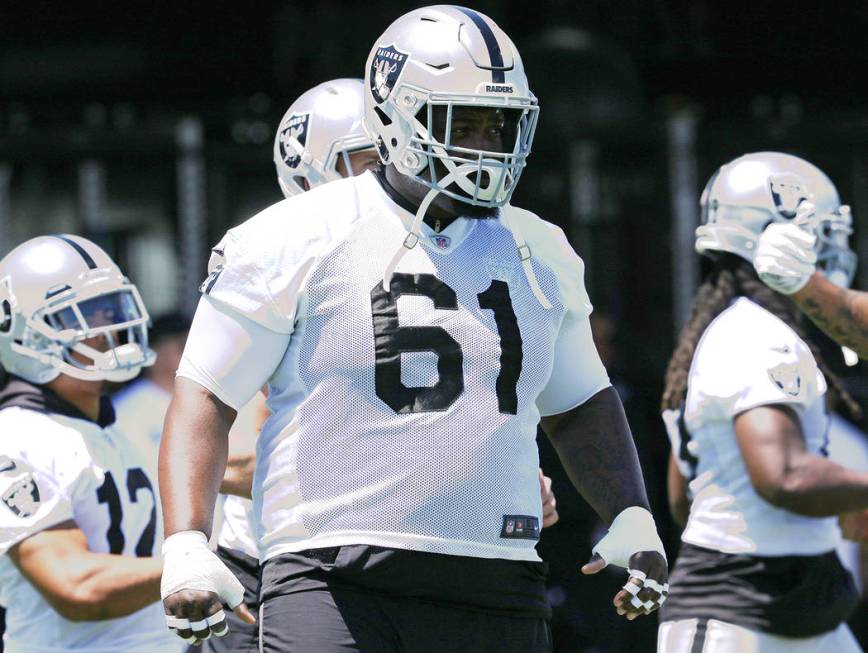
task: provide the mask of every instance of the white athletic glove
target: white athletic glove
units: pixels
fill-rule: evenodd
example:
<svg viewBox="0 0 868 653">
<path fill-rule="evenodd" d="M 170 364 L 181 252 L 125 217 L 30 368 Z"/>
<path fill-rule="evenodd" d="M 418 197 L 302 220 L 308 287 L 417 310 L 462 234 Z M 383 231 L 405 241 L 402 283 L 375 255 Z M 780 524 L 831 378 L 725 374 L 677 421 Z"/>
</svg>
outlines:
<svg viewBox="0 0 868 653">
<path fill-rule="evenodd" d="M 233 609 L 243 602 L 245 588 L 224 563 L 209 549 L 207 537 L 201 531 L 182 531 L 169 536 L 162 545 L 163 567 L 161 582 L 161 595 L 163 599 L 181 590 L 197 590 L 214 592 Z"/>
<path fill-rule="evenodd" d="M 814 206 L 809 202 L 803 201 L 793 222 L 787 223 L 777 223 L 769 225 L 760 236 L 754 256 L 754 266 L 761 280 L 777 292 L 789 295 L 801 290 L 808 282 L 815 271 L 817 257 L 816 248 L 816 237 L 805 224 L 814 212 Z"/>
<path fill-rule="evenodd" d="M 666 559 L 665 549 L 657 531 L 653 516 L 646 509 L 636 506 L 632 506 L 619 513 L 613 521 L 607 533 L 592 549 L 592 553 L 597 554 L 604 560 L 606 564 L 629 568 L 631 556 L 637 552 L 650 551 L 655 551 L 659 553 Z"/>
</svg>

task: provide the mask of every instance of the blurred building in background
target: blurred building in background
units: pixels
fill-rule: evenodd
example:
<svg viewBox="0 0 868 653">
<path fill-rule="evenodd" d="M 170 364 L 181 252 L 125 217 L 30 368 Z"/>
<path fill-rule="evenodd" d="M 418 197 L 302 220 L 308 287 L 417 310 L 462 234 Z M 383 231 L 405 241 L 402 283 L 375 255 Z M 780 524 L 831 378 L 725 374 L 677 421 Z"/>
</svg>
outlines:
<svg viewBox="0 0 868 653">
<path fill-rule="evenodd" d="M 700 275 L 699 259 L 691 252 L 700 190 L 721 163 L 748 151 L 774 149 L 803 156 L 828 172 L 855 213 L 855 248 L 863 262 L 856 285 L 868 287 L 868 53 L 860 44 L 868 28 L 868 6 L 863 3 L 717 3 L 710 0 L 536 0 L 481 0 L 471 6 L 492 16 L 516 41 L 542 109 L 534 149 L 513 201 L 562 226 L 587 264 L 587 284 L 595 305 L 610 326 L 614 376 L 623 392 L 659 515 L 666 511 L 662 484 L 668 445 L 656 413 L 664 366 Z M 43 233 L 74 232 L 100 242 L 133 278 L 153 314 L 194 310 L 210 247 L 224 231 L 281 198 L 271 160 L 273 132 L 290 101 L 315 84 L 334 77 L 361 77 L 370 45 L 387 23 L 417 4 L 392 0 L 299 2 L 266 0 L 256 3 L 154 3 L 144 6 L 33 2 L 0 7 L 0 256 L 24 239 Z M 576 577 L 571 584 L 554 579 L 552 601 L 561 610 L 559 650 L 611 651 L 652 650 L 653 626 L 599 619 L 610 598 Z M 572 563 L 588 553 L 596 519 L 554 474 L 563 520 L 542 544 L 557 574 L 579 574 Z M 866 364 L 847 369 L 839 365 L 854 394 L 868 407 Z"/>
</svg>

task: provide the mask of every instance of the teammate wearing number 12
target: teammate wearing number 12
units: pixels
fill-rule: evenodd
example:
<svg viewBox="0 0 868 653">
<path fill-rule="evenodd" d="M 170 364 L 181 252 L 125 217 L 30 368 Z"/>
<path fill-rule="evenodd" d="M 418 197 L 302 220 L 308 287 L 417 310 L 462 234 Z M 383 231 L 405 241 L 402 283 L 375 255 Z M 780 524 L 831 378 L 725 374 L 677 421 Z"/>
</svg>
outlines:
<svg viewBox="0 0 868 653">
<path fill-rule="evenodd" d="M 41 236 L 20 244 L 0 262 L 0 362 L 9 376 L 0 389 L 0 602 L 7 607 L 4 646 L 8 653 L 74 652 L 180 653 L 182 641 L 167 634 L 159 598 L 161 527 L 157 519 L 156 479 L 148 476 L 149 465 L 130 441 L 113 426 L 114 412 L 104 392 L 105 381 L 127 381 L 155 359 L 147 344 L 148 315 L 135 288 L 105 252 L 87 239 L 71 235 Z"/>
<path fill-rule="evenodd" d="M 239 589 L 205 545 L 226 454 L 226 433 L 237 410 L 267 381 L 271 414 L 260 435 L 253 493 L 262 563 L 261 638 L 263 651 L 550 651 L 543 567 L 534 549 L 541 524 L 535 434 L 540 419 L 575 484 L 611 527 L 584 571 L 592 573 L 611 563 L 631 569 L 614 605 L 630 618 L 655 610 L 665 596 L 667 571 L 623 409 L 593 346 L 588 318 L 592 308 L 583 284 L 583 264 L 558 228 L 508 203 L 531 147 L 538 109 L 513 42 L 489 18 L 464 7 L 438 6 L 412 11 L 395 22 L 376 42 L 368 59 L 365 82 L 365 125 L 384 162 L 381 171 L 335 182 L 277 204 L 227 233 L 217 246 L 186 348 L 164 434 L 160 464 L 166 526 L 163 595 L 169 623 L 212 623 L 223 599 L 234 608 L 241 600 Z M 292 136 L 302 142 L 308 122 L 300 115 Z"/>
</svg>

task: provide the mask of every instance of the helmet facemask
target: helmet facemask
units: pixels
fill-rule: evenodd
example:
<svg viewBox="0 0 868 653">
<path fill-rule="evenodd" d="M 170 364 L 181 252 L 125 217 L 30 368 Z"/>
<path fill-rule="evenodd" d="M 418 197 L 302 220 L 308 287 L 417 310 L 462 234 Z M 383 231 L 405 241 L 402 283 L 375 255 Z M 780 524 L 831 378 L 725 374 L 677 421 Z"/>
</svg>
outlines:
<svg viewBox="0 0 868 653">
<path fill-rule="evenodd" d="M 535 131 L 538 109 L 535 103 L 513 98 L 491 98 L 432 93 L 417 114 L 407 118 L 414 131 L 399 158 L 402 165 L 410 171 L 420 183 L 453 199 L 476 206 L 492 208 L 503 206 L 509 199 L 525 166 Z M 499 110 L 503 112 L 503 146 L 501 151 L 483 150 L 459 146 L 453 143 L 453 123 L 464 109 L 480 109 Z M 452 177 L 451 181 L 442 183 L 447 174 Z"/>
<path fill-rule="evenodd" d="M 147 324 L 149 317 L 136 287 L 131 284 L 118 285 L 113 283 L 103 290 L 96 287 L 89 287 L 87 297 L 79 297 L 70 290 L 59 293 L 58 298 L 26 319 L 20 342 L 13 343 L 12 348 L 16 353 L 48 363 L 55 371 L 82 380 L 92 381 L 101 380 L 120 382 L 134 378 L 142 367 L 152 365 L 155 359 L 155 353 L 148 348 Z"/>
<path fill-rule="evenodd" d="M 815 230 L 817 241 L 817 256 L 816 269 L 831 282 L 842 288 L 849 288 L 853 280 L 858 262 L 858 256 L 849 248 L 849 238 L 852 233 L 852 217 L 849 206 L 843 204 L 837 212 L 817 216 Z"/>
</svg>

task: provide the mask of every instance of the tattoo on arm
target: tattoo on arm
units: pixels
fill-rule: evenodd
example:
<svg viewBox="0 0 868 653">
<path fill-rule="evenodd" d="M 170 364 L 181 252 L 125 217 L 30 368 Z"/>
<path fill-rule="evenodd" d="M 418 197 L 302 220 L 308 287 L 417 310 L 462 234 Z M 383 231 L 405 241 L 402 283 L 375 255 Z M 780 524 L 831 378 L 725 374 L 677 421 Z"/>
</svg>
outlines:
<svg viewBox="0 0 868 653">
<path fill-rule="evenodd" d="M 624 509 L 631 506 L 649 507 L 637 453 L 620 399 L 616 391 L 611 387 L 603 390 L 582 405 L 554 419 L 550 418 L 543 421 L 543 427 L 552 442 L 567 473 L 576 488 L 604 521 L 608 524 Z"/>
<path fill-rule="evenodd" d="M 825 280 L 817 283 L 814 290 L 803 293 L 797 293 L 796 301 L 800 307 L 816 325 L 837 342 L 854 350 L 863 359 L 868 358 L 868 293 L 838 288 Z"/>
</svg>

